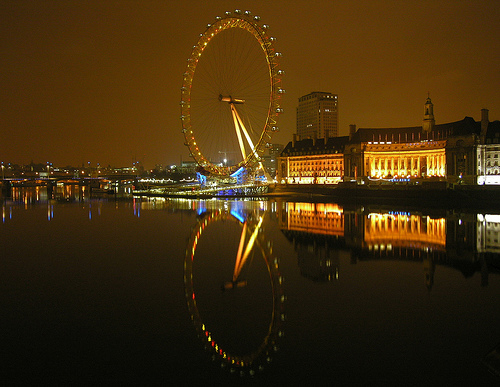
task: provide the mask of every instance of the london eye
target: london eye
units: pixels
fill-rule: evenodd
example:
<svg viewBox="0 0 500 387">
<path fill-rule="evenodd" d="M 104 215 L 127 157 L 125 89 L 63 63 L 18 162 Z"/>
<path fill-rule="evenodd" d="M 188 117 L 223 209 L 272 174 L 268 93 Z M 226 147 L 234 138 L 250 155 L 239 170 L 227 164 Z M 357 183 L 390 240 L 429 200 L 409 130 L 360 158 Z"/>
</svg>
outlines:
<svg viewBox="0 0 500 387">
<path fill-rule="evenodd" d="M 278 131 L 277 120 L 282 110 L 279 99 L 284 92 L 281 83 L 283 71 L 279 69 L 279 61 L 281 54 L 274 49 L 275 38 L 269 34 L 269 26 L 260 22 L 260 17 L 252 15 L 250 11 L 237 10 L 216 18 L 214 22 L 208 25 L 193 48 L 184 73 L 181 91 L 181 118 L 184 137 L 191 156 L 206 175 L 229 176 L 242 168 L 251 169 L 259 165 L 263 154 L 271 139 L 274 132 Z"/>
</svg>

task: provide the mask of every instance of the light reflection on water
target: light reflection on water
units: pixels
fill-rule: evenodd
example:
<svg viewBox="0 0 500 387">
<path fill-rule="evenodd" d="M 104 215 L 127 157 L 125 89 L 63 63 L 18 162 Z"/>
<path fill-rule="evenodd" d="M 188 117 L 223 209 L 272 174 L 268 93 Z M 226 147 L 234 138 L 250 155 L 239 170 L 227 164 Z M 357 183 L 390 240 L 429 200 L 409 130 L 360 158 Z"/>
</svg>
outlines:
<svg viewBox="0 0 500 387">
<path fill-rule="evenodd" d="M 1 303 L 6 325 L 0 337 L 9 355 L 2 369 L 7 380 L 16 380 L 27 368 L 34 380 L 91 383 L 106 381 L 115 383 L 170 382 L 181 375 L 188 385 L 206 384 L 206 380 L 226 384 L 244 383 L 337 382 L 344 384 L 429 384 L 463 382 L 494 383 L 500 380 L 487 370 L 497 357 L 492 350 L 500 343 L 498 302 L 500 294 L 500 218 L 498 214 L 369 206 L 344 207 L 338 204 L 277 201 L 173 200 L 162 198 L 85 197 L 76 192 L 49 197 L 43 189 L 32 188 L 3 199 L 0 238 L 2 256 Z"/>
</svg>

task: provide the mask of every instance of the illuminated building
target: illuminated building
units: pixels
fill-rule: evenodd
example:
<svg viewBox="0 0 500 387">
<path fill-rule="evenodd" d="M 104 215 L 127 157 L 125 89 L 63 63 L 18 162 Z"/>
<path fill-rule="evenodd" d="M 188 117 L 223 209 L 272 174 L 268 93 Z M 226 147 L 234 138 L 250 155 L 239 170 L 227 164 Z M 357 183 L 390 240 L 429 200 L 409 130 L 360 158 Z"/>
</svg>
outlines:
<svg viewBox="0 0 500 387">
<path fill-rule="evenodd" d="M 363 183 L 441 181 L 448 184 L 500 184 L 500 121 L 489 122 L 487 109 L 481 110 L 481 121 L 475 121 L 471 116 L 455 122 L 441 124 L 435 124 L 432 100 L 428 97 L 425 102 L 422 126 L 393 128 L 357 128 L 350 124 L 349 136 L 322 139 L 314 137 L 303 139 L 297 134 L 285 148 L 281 155 L 277 181 L 289 184 L 312 184 L 337 183 L 342 180 Z"/>
<path fill-rule="evenodd" d="M 294 184 L 335 184 L 342 180 L 344 173 L 344 157 L 343 153 L 344 147 L 348 140 L 348 136 L 340 137 L 334 137 L 326 139 L 309 139 L 297 140 L 298 136 L 294 135 L 293 141 L 287 144 L 280 157 L 278 172 L 277 177 L 278 182 Z"/>
<path fill-rule="evenodd" d="M 338 136 L 338 99 L 337 95 L 327 92 L 313 92 L 299 98 L 299 104 L 297 108 L 297 134 L 302 138 L 326 138 Z"/>
<path fill-rule="evenodd" d="M 345 152 L 345 177 L 351 180 L 372 179 L 430 179 L 452 182 L 475 183 L 476 175 L 476 167 L 475 162 L 477 145 L 479 141 L 481 124 L 469 116 L 460 121 L 443 124 L 435 124 L 434 120 L 433 107 L 432 101 L 428 97 L 424 106 L 424 117 L 422 126 L 398 128 L 375 129 L 361 128 L 356 131 L 351 127 L 351 141 Z"/>
<path fill-rule="evenodd" d="M 489 122 L 488 117 L 488 110 L 484 109 L 482 110 L 481 131 L 481 140 L 477 152 L 477 183 L 480 185 L 500 185 L 500 121 Z"/>
</svg>

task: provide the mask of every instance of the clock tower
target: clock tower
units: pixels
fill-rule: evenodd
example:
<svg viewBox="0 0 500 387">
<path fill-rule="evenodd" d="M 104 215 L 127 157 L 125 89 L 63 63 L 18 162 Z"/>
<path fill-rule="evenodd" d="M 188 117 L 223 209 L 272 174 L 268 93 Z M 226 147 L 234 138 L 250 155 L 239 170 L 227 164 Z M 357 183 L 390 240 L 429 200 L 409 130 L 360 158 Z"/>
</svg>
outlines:
<svg viewBox="0 0 500 387">
<path fill-rule="evenodd" d="M 435 121 L 433 113 L 433 105 L 429 96 L 428 94 L 428 98 L 426 100 L 424 107 L 424 116 L 422 128 L 424 133 L 428 133 L 432 131 L 434 129 Z"/>
</svg>

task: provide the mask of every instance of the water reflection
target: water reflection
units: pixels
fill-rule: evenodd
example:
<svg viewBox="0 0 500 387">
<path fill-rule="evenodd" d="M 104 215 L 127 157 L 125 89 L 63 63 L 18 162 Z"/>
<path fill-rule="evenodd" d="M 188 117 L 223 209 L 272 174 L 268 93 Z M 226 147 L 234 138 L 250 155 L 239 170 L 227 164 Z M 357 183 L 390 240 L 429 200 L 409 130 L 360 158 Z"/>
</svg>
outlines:
<svg viewBox="0 0 500 387">
<path fill-rule="evenodd" d="M 447 385 L 463 379 L 480 384 L 490 376 L 481 358 L 497 373 L 498 343 L 500 272 L 500 218 L 499 214 L 435 209 L 364 206 L 342 206 L 337 204 L 275 201 L 172 200 L 165 198 L 133 198 L 122 200 L 108 196 L 79 199 L 77 192 L 67 200 L 50 199 L 44 191 L 35 189 L 1 200 L 2 214 L 0 241 L 3 250 L 3 311 L 10 326 L 3 340 L 20 370 L 37 361 L 40 369 L 60 372 L 55 366 L 62 357 L 70 359 L 68 376 L 83 367 L 96 380 L 113 380 L 122 372 L 123 381 L 134 372 L 138 380 L 146 374 L 190 375 L 185 385 L 201 385 L 209 379 L 217 385 L 222 365 L 224 376 L 253 375 L 265 384 L 318 384 L 333 380 L 347 385 L 381 384 L 388 380 L 396 384 L 422 384 L 430 380 Z M 100 369 L 113 377 L 101 379 Z M 19 236 L 24 238 L 20 249 Z"/>
<path fill-rule="evenodd" d="M 203 218 L 212 213 L 223 213 L 249 232 L 251 226 L 259 230 L 257 235 L 265 235 L 265 227 L 258 226 L 257 214 L 266 215 L 276 221 L 282 233 L 292 244 L 298 256 L 298 263 L 304 276 L 315 281 L 329 281 L 338 280 L 341 273 L 338 256 L 341 252 L 350 256 L 350 263 L 356 263 L 371 260 L 402 260 L 422 262 L 426 285 L 432 289 L 435 264 L 456 268 L 468 278 L 477 272 L 481 273 L 482 285 L 487 286 L 489 273 L 498 273 L 498 258 L 500 254 L 500 214 L 428 209 L 423 208 L 406 210 L 367 206 L 343 207 L 334 203 L 321 203 L 254 200 L 250 201 L 189 200 L 161 198 L 118 198 L 114 196 L 90 196 L 84 186 L 72 185 L 54 186 L 52 193 L 47 187 L 13 187 L 11 197 L 2 199 L 2 223 L 12 220 L 18 210 L 27 209 L 34 205 L 46 205 L 46 221 L 54 219 L 61 208 L 60 203 L 78 202 L 86 209 L 89 220 L 101 215 L 102 204 L 110 200 L 120 206 L 130 207 L 136 217 L 141 217 L 141 211 L 160 210 L 193 212 Z"/>
<path fill-rule="evenodd" d="M 217 210 L 207 209 L 207 202 L 203 202 L 197 209 L 198 218 L 187 244 L 184 268 L 184 279 L 188 308 L 199 337 L 208 351 L 212 354 L 212 359 L 233 372 L 237 372 L 241 375 L 254 375 L 272 361 L 273 354 L 278 350 L 278 339 L 283 336 L 284 304 L 285 298 L 282 288 L 283 278 L 279 270 L 279 258 L 274 254 L 272 242 L 267 239 L 263 223 L 266 212 L 258 208 L 250 209 L 241 202 L 226 202 Z"/>
<path fill-rule="evenodd" d="M 80 202 L 90 198 L 90 191 L 88 187 L 76 184 L 62 184 L 44 186 L 30 186 L 12 187 L 10 194 L 5 200 L 15 203 L 23 203 L 27 205 L 38 203 L 44 203 L 49 201 L 62 202 Z"/>
<path fill-rule="evenodd" d="M 293 245 L 298 254 L 298 259 L 303 275 L 315 281 L 331 281 L 339 278 L 338 251 L 347 251 L 351 256 L 351 264 L 371 260 L 405 260 L 421 262 L 427 288 L 432 289 L 436 264 L 448 266 L 461 271 L 465 277 L 470 277 L 476 272 L 481 272 L 482 286 L 487 286 L 489 272 L 498 273 L 500 226 L 500 216 L 492 214 L 480 214 L 449 211 L 429 213 L 424 210 L 414 211 L 393 211 L 363 207 L 344 209 L 335 204 L 311 203 L 286 203 L 279 207 L 278 216 L 282 232 Z"/>
<path fill-rule="evenodd" d="M 283 331 L 285 290 L 278 266 L 281 251 L 272 251 L 271 237 L 265 230 L 264 216 L 277 227 L 293 247 L 301 276 L 313 284 L 318 283 L 339 282 L 349 275 L 357 277 L 353 267 L 371 266 L 373 276 L 402 267 L 400 263 L 412 263 L 402 270 L 407 276 L 410 271 L 421 270 L 421 288 L 432 291 L 435 284 L 435 272 L 441 268 L 461 273 L 462 278 L 470 278 L 479 272 L 481 287 L 488 287 L 490 276 L 500 274 L 499 238 L 500 234 L 500 219 L 498 215 L 422 209 L 400 210 L 363 206 L 347 208 L 331 203 L 285 202 L 237 202 L 187 201 L 178 206 L 197 213 L 197 222 L 192 231 L 186 249 L 184 278 L 188 308 L 199 338 L 214 361 L 241 375 L 253 375 L 271 361 Z M 242 274 L 242 264 L 254 235 L 258 235 L 253 251 L 259 253 L 259 260 L 266 263 L 267 270 L 252 278 Z M 264 290 L 272 294 L 272 311 L 265 301 Z M 302 323 L 311 329 L 306 335 L 315 336 L 314 323 Z M 440 281 L 449 281 L 449 275 L 439 277 Z M 342 325 L 343 318 L 337 317 L 336 323 Z M 356 303 L 351 303 L 352 309 L 360 308 Z M 251 306 L 249 300 L 260 300 Z M 369 264 L 383 262 L 384 266 Z M 362 330 L 354 333 L 363 336 Z M 406 281 L 400 277 L 392 280 Z M 383 304 L 383 299 L 374 302 Z M 408 315 L 409 322 L 414 319 Z"/>
<path fill-rule="evenodd" d="M 9 196 L 5 197 L 0 196 L 0 203 L 2 207 L 2 222 L 4 223 L 8 220 L 12 220 L 16 215 L 16 211 L 26 211 L 32 209 L 39 209 L 44 205 L 46 209 L 46 217 L 47 221 L 51 221 L 57 216 L 57 212 L 63 209 L 65 205 L 73 204 L 77 204 L 86 209 L 88 219 L 91 220 L 96 216 L 100 216 L 103 203 L 114 202 L 118 208 L 119 203 L 123 206 L 128 207 L 132 206 L 135 216 L 140 216 L 140 209 L 136 206 L 135 199 L 132 199 L 126 195 L 110 195 L 105 192 L 101 193 L 91 193 L 89 187 L 83 186 L 76 184 L 59 184 L 52 186 L 40 186 L 12 187 Z"/>
<path fill-rule="evenodd" d="M 59 208 L 56 204 L 73 202 L 82 203 L 89 220 L 101 215 L 102 203 L 109 201 L 131 208 L 135 217 L 141 217 L 141 211 L 160 210 L 195 212 L 200 217 L 221 211 L 247 230 L 256 221 L 253 214 L 266 214 L 276 220 L 282 233 L 292 244 L 298 256 L 298 263 L 303 276 L 315 281 L 329 281 L 338 280 L 341 273 L 338 256 L 341 252 L 349 254 L 351 264 L 375 259 L 421 261 L 427 287 L 431 290 L 436 265 L 444 265 L 461 271 L 466 278 L 477 272 L 481 273 L 482 285 L 487 286 L 489 273 L 498 273 L 498 259 L 500 252 L 500 214 L 431 209 L 405 210 L 362 206 L 344 207 L 334 203 L 322 203 L 271 201 L 172 200 L 167 198 L 132 198 L 121 201 L 115 196 L 90 196 L 85 186 L 71 185 L 58 185 L 51 190 L 46 187 L 13 187 L 11 197 L 2 199 L 2 223 L 11 220 L 15 215 L 14 209 L 27 209 L 34 205 L 46 205 L 46 217 L 49 222 L 56 216 Z M 265 234 L 264 228 L 259 228 L 259 235 Z"/>
</svg>

